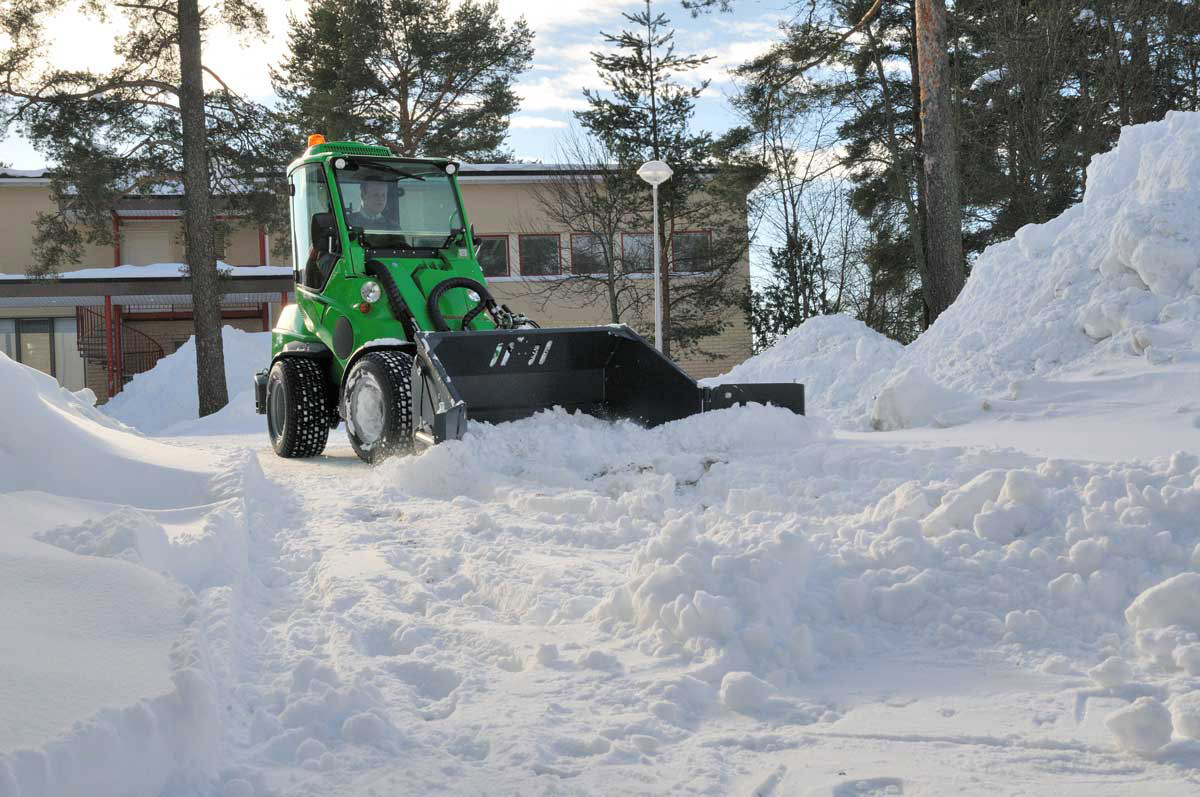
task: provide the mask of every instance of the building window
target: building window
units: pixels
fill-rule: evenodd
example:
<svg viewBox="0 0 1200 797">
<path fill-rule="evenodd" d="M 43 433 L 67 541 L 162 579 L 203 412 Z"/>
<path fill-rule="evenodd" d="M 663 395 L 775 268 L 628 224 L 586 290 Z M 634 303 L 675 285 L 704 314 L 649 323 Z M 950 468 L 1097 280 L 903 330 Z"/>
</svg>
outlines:
<svg viewBox="0 0 1200 797">
<path fill-rule="evenodd" d="M 712 268 L 711 237 L 711 231 L 686 231 L 674 233 L 672 237 L 672 272 L 698 272 L 707 271 Z"/>
<path fill-rule="evenodd" d="M 556 275 L 561 274 L 560 236 L 556 234 L 519 235 L 519 254 L 520 270 L 522 275 Z"/>
<path fill-rule="evenodd" d="M 625 272 L 630 273 L 653 273 L 653 233 L 624 233 L 622 237 L 622 265 Z"/>
<path fill-rule="evenodd" d="M 49 375 L 55 375 L 54 361 L 53 319 L 16 319 L 16 348 L 18 361 Z"/>
<path fill-rule="evenodd" d="M 571 269 L 574 274 L 603 275 L 608 273 L 607 259 L 603 239 L 600 235 L 588 233 L 571 233 Z"/>
<path fill-rule="evenodd" d="M 510 275 L 508 244 L 508 236 L 502 235 L 476 236 L 475 241 L 478 245 L 478 260 L 485 277 L 506 277 Z"/>
<path fill-rule="evenodd" d="M 17 360 L 16 347 L 16 325 L 15 320 L 9 319 L 0 319 L 0 352 L 13 360 Z"/>
</svg>

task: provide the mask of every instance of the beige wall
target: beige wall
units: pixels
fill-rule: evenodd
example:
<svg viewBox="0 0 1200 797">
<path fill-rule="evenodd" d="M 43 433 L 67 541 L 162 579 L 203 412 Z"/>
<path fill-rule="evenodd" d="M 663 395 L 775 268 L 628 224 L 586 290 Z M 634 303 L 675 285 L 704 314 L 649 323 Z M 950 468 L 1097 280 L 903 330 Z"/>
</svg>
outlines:
<svg viewBox="0 0 1200 797">
<path fill-rule="evenodd" d="M 611 316 L 606 295 L 598 284 L 590 297 L 574 290 L 568 295 L 550 290 L 550 278 L 522 278 L 519 273 L 519 236 L 524 233 L 559 233 L 563 271 L 570 270 L 570 231 L 548 221 L 535 192 L 528 183 L 478 183 L 463 177 L 462 191 L 468 217 L 479 235 L 504 234 L 508 236 L 510 278 L 489 278 L 488 285 L 497 301 L 531 317 L 543 326 L 587 326 L 611 323 Z M 730 326 L 717 339 L 704 342 L 703 349 L 718 356 L 714 359 L 698 354 L 676 357 L 677 364 L 694 377 L 701 378 L 722 374 L 751 355 L 751 336 L 742 313 L 735 310 L 730 315 Z M 652 334 L 653 318 L 622 319 L 648 337 Z M 745 283 L 749 282 L 749 259 L 741 264 L 740 270 Z M 653 292 L 653 281 L 649 278 L 640 279 L 648 295 Z"/>
<path fill-rule="evenodd" d="M 24 182 L 0 182 L 0 273 L 22 274 L 33 261 L 32 249 L 37 215 L 54 211 L 47 185 Z M 120 226 L 122 263 L 137 262 L 130 255 L 146 247 L 139 247 L 140 240 L 164 235 L 167 240 L 167 262 L 183 262 L 182 224 L 177 220 L 151 221 L 123 220 Z M 232 265 L 260 265 L 258 234 L 256 227 L 238 227 L 231 234 L 223 260 Z M 114 261 L 112 246 L 85 245 L 84 254 L 79 263 L 64 267 L 64 271 L 111 267 Z M 274 258 L 273 263 L 287 265 Z"/>
<path fill-rule="evenodd" d="M 53 208 L 47 185 L 28 185 L 0 182 L 0 273 L 22 274 L 33 261 L 32 248 L 35 231 L 34 222 L 39 212 L 52 212 Z M 91 267 L 112 265 L 112 251 L 110 247 L 85 246 L 84 262 Z"/>
</svg>

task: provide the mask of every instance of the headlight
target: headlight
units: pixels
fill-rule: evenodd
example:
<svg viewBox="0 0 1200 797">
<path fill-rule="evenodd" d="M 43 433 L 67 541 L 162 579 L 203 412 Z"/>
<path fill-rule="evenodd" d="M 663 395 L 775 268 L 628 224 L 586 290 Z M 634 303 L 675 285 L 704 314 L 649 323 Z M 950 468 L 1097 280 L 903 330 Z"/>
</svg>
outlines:
<svg viewBox="0 0 1200 797">
<path fill-rule="evenodd" d="M 343 158 L 337 158 L 334 162 L 334 167 L 339 170 L 345 169 L 347 165 L 347 161 Z"/>
<path fill-rule="evenodd" d="M 369 303 L 374 303 L 380 299 L 382 292 L 379 284 L 374 281 L 365 281 L 361 288 L 361 296 L 363 300 Z"/>
<path fill-rule="evenodd" d="M 452 163 L 448 163 L 445 167 L 445 173 L 449 175 L 453 175 L 457 170 L 456 165 Z"/>
</svg>

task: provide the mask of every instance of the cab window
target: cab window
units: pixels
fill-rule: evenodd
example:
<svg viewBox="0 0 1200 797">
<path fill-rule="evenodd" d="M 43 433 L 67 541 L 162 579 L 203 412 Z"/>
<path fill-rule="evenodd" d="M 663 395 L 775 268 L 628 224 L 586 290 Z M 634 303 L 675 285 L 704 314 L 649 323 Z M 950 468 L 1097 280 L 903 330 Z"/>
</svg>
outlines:
<svg viewBox="0 0 1200 797">
<path fill-rule="evenodd" d="M 317 251 L 312 238 L 314 216 L 325 214 L 324 218 L 331 218 L 332 208 L 328 187 L 323 168 L 320 164 L 307 164 L 293 172 L 291 178 L 291 225 L 293 233 L 293 259 L 296 283 L 318 290 L 322 290 L 337 259 L 327 251 Z"/>
</svg>

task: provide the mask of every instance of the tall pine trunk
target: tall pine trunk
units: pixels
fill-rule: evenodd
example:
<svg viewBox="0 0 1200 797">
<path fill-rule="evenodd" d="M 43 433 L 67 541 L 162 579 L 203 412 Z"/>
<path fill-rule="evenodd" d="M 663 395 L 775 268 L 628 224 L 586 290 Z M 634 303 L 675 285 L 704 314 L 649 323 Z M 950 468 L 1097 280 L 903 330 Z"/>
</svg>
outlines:
<svg viewBox="0 0 1200 797">
<path fill-rule="evenodd" d="M 929 303 L 929 321 L 934 321 L 957 297 L 965 281 L 962 241 L 962 215 L 956 133 L 950 99 L 950 79 L 946 41 L 946 12 L 944 0 L 916 0 L 916 29 L 921 91 L 921 127 L 926 196 L 927 270 L 928 284 L 925 294 Z"/>
<path fill-rule="evenodd" d="M 222 294 L 216 263 L 216 246 L 208 160 L 201 53 L 201 33 L 198 0 L 178 0 L 179 53 L 181 78 L 179 96 L 182 130 L 185 246 L 192 287 L 196 348 L 199 413 L 201 417 L 217 412 L 228 403 L 221 332 L 221 308 Z"/>
</svg>

